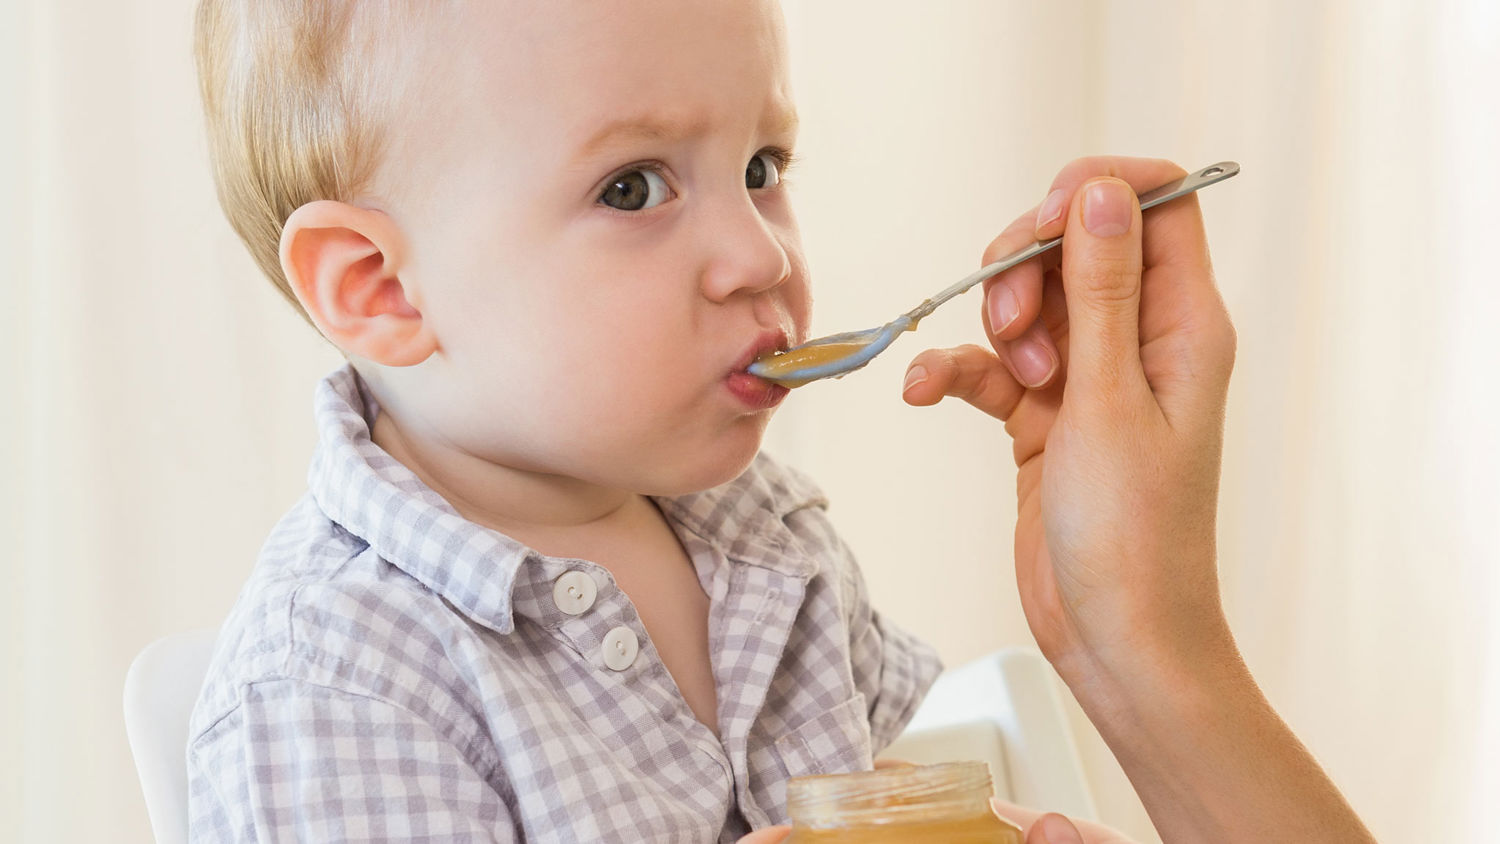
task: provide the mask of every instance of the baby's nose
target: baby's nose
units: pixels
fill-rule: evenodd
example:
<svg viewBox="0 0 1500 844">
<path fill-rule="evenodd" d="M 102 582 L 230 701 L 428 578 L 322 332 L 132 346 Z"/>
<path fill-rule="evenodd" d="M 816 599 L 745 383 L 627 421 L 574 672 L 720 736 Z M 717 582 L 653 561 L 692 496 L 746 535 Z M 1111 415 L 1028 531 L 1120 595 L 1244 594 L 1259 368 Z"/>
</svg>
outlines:
<svg viewBox="0 0 1500 844">
<path fill-rule="evenodd" d="M 741 291 L 757 293 L 774 288 L 791 277 L 792 265 L 787 249 L 776 230 L 761 214 L 758 208 L 747 198 L 741 207 L 717 216 L 704 233 L 708 244 L 708 259 L 702 278 L 703 293 L 712 301 L 723 301 Z"/>
</svg>

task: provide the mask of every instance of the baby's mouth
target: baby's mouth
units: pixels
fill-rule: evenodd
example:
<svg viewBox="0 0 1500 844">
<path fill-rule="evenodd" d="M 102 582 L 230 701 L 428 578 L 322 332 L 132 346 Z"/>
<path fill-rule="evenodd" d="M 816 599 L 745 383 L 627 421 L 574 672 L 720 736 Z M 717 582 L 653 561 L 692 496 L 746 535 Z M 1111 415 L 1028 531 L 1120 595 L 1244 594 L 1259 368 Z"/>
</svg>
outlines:
<svg viewBox="0 0 1500 844">
<path fill-rule="evenodd" d="M 752 344 L 741 356 L 732 370 L 735 373 L 747 373 L 748 367 L 758 360 L 769 358 L 789 348 L 788 340 L 785 331 L 778 329 L 763 331 Z"/>
</svg>

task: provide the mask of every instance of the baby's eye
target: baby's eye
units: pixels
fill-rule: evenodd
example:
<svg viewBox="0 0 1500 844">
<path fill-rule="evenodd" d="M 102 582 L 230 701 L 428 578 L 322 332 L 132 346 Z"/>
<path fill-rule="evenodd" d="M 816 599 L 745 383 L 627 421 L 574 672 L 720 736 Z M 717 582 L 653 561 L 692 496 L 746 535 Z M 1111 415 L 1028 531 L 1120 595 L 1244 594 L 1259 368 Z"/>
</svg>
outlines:
<svg viewBox="0 0 1500 844">
<path fill-rule="evenodd" d="M 775 187 L 780 181 L 782 165 L 781 161 L 774 154 L 767 152 L 758 154 L 749 161 L 745 174 L 747 188 L 756 189 Z"/>
<path fill-rule="evenodd" d="M 602 192 L 598 201 L 608 206 L 625 211 L 635 211 L 656 206 L 670 198 L 671 192 L 662 176 L 656 171 L 648 169 L 637 169 L 623 173 L 611 180 Z"/>
</svg>

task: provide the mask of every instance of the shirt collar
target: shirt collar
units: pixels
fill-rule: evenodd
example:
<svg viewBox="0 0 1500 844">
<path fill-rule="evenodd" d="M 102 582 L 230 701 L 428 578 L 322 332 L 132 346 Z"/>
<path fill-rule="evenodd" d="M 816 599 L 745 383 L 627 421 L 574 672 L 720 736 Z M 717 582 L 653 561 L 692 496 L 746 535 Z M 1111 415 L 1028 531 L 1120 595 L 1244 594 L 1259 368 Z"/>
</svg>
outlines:
<svg viewBox="0 0 1500 844">
<path fill-rule="evenodd" d="M 308 474 L 310 494 L 327 517 L 367 543 L 382 558 L 406 572 L 472 618 L 501 634 L 514 630 L 512 592 L 527 560 L 543 555 L 511 538 L 470 521 L 371 440 L 370 429 L 380 410 L 377 401 L 350 364 L 345 364 L 321 380 L 315 394 L 315 414 L 319 438 Z M 808 479 L 761 454 L 741 476 L 719 487 L 685 496 L 654 499 L 666 515 L 720 550 L 729 561 L 769 568 L 794 577 L 808 578 L 818 569 L 786 523 L 786 516 L 805 507 L 826 507 L 826 498 Z"/>
</svg>

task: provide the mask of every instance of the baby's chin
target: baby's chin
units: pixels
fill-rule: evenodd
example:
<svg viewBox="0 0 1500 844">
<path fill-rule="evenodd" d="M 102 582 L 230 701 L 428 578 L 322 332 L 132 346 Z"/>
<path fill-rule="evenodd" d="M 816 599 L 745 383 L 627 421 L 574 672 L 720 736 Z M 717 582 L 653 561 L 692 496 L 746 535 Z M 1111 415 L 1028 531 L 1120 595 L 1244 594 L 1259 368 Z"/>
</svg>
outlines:
<svg viewBox="0 0 1500 844">
<path fill-rule="evenodd" d="M 761 437 L 758 432 L 754 437 L 746 436 L 738 438 L 706 453 L 680 455 L 681 459 L 669 463 L 657 462 L 649 467 L 643 467 L 639 483 L 634 485 L 638 493 L 662 497 L 675 497 L 702 492 L 736 480 L 750 466 L 760 449 Z"/>
</svg>

